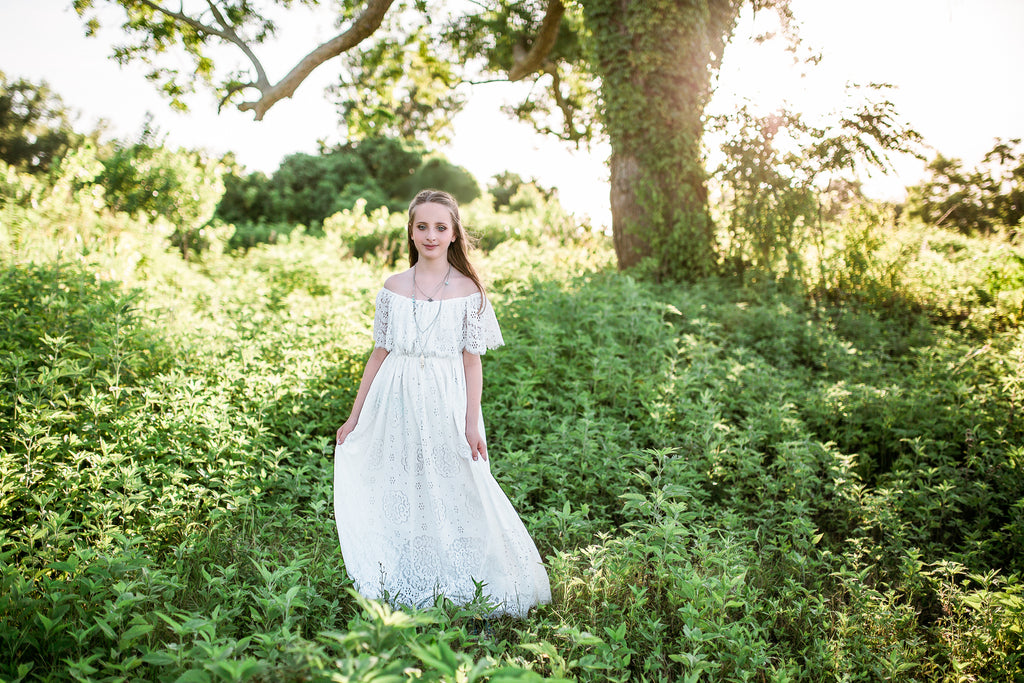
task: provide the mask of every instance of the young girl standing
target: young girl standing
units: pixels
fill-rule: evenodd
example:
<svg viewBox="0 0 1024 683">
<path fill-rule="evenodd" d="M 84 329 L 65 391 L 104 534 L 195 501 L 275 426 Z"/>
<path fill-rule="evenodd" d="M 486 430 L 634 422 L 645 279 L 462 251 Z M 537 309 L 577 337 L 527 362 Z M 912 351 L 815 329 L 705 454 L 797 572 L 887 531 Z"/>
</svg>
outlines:
<svg viewBox="0 0 1024 683">
<path fill-rule="evenodd" d="M 481 354 L 504 344 L 497 321 L 468 255 L 468 246 L 455 199 L 445 192 L 424 190 L 411 201 L 407 228 L 411 268 L 388 278 L 377 297 L 373 334 L 375 347 L 367 363 L 350 416 L 337 432 L 334 499 L 336 522 L 347 572 L 363 596 L 419 607 L 429 606 L 440 593 L 459 604 L 472 600 L 478 583 L 499 613 L 523 616 L 531 606 L 550 601 L 549 581 L 538 552 L 514 508 L 491 475 L 481 409 L 482 377 Z"/>
</svg>

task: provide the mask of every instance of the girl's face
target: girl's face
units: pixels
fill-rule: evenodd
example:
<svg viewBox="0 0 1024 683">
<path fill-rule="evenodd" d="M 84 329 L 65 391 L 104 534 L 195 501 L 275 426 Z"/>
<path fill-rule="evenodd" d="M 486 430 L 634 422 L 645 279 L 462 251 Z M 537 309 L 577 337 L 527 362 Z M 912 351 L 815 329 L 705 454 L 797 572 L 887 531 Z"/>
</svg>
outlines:
<svg viewBox="0 0 1024 683">
<path fill-rule="evenodd" d="M 446 261 L 448 249 L 455 240 L 457 236 L 454 228 L 452 216 L 448 208 L 441 204 L 429 202 L 419 205 L 414 209 L 411 231 L 411 238 L 419 255 L 419 259 L 440 259 Z"/>
</svg>

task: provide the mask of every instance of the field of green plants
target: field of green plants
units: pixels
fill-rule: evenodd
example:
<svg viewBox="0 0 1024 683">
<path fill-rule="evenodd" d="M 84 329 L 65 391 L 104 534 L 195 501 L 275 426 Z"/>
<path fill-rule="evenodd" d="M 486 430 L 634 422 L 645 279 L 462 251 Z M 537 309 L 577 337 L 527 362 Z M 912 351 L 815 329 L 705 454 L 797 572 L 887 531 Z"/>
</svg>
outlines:
<svg viewBox="0 0 1024 683">
<path fill-rule="evenodd" d="M 167 244 L 168 226 L 109 212 L 53 193 L 0 216 L 0 672 L 4 681 L 499 681 L 547 679 L 593 681 L 1020 681 L 1024 650 L 1024 248 L 1003 237 L 969 238 L 867 210 L 849 214 L 809 253 L 804 275 L 781 280 L 751 275 L 681 286 L 617 272 L 607 238 L 572 229 L 571 220 L 546 204 L 514 215 L 471 205 L 465 216 L 489 238 L 478 256 L 508 346 L 485 356 L 484 407 L 494 474 L 520 512 L 548 565 L 554 600 L 522 621 L 505 618 L 480 631 L 481 604 L 397 611 L 354 594 L 339 552 L 331 505 L 333 436 L 348 413 L 370 345 L 374 295 L 396 261 L 391 236 L 404 217 L 350 212 L 328 219 L 319 237 L 296 230 L 276 243 L 232 252 L 230 229 L 209 229 L 206 252 L 187 261 Z"/>
</svg>

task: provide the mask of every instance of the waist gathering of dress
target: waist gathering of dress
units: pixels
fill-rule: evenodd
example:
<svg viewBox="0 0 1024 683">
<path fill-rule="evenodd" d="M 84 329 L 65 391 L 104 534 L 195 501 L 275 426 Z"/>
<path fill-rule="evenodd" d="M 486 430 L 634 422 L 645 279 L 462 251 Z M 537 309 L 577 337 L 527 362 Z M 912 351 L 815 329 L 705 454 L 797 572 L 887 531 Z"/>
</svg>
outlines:
<svg viewBox="0 0 1024 683">
<path fill-rule="evenodd" d="M 335 451 L 334 508 L 345 568 L 360 593 L 368 598 L 389 600 L 392 604 L 427 607 L 441 594 L 461 605 L 473 599 L 477 584 L 496 607 L 495 613 L 522 616 L 534 605 L 551 601 L 549 582 L 538 551 L 512 505 L 491 474 L 487 459 L 473 460 L 466 436 L 467 392 L 463 350 L 479 355 L 504 344 L 493 310 L 486 300 L 481 311 L 481 294 L 433 301 L 413 300 L 385 288 L 377 295 L 373 334 L 375 346 L 389 351 L 370 385 L 357 425 Z M 479 433 L 485 434 L 482 415 Z"/>
</svg>

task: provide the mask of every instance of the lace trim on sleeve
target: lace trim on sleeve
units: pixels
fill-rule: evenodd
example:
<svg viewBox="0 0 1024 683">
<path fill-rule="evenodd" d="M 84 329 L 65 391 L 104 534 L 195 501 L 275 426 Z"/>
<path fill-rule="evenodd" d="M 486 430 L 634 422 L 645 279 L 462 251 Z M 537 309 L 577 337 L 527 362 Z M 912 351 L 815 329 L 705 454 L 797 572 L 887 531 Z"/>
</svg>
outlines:
<svg viewBox="0 0 1024 683">
<path fill-rule="evenodd" d="M 471 297 L 467 303 L 464 321 L 463 340 L 463 348 L 471 353 L 482 355 L 489 349 L 495 349 L 505 344 L 493 309 L 489 301 L 485 299 L 483 311 L 480 310 L 478 297 Z"/>
<path fill-rule="evenodd" d="M 375 348 L 383 348 L 390 352 L 392 348 L 394 340 L 393 326 L 390 324 L 391 306 L 393 299 L 388 293 L 388 289 L 382 289 L 377 296 L 375 304 L 375 314 L 373 328 L 373 336 Z"/>
</svg>

